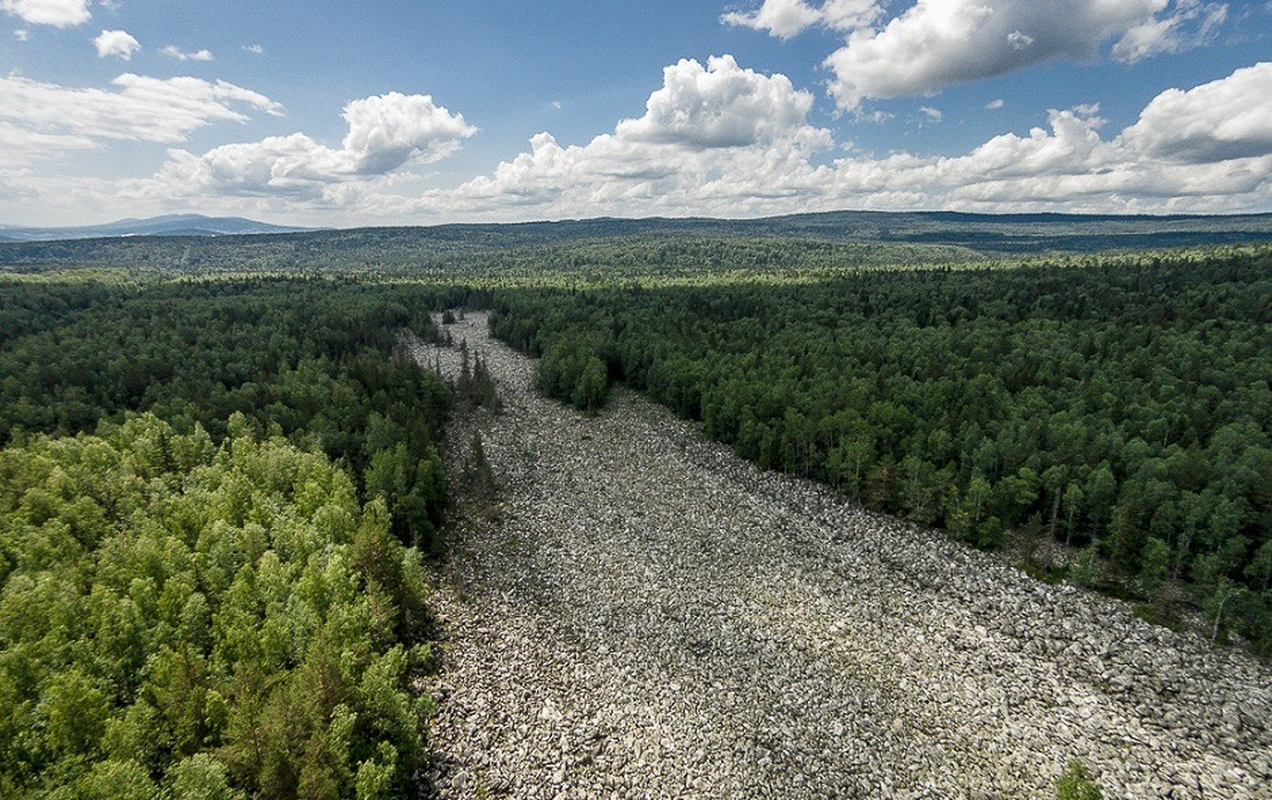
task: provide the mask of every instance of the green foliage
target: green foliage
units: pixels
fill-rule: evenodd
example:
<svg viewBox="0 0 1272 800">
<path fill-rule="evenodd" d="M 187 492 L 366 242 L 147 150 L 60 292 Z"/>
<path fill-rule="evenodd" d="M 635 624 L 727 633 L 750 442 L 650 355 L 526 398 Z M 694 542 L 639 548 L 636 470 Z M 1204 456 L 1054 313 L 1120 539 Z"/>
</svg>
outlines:
<svg viewBox="0 0 1272 800">
<path fill-rule="evenodd" d="M 1169 545 L 1164 541 L 1155 537 L 1150 537 L 1141 554 L 1139 577 L 1142 592 L 1155 604 L 1160 605 L 1170 577 L 1170 567 L 1172 555 Z"/>
<path fill-rule="evenodd" d="M 426 651 L 412 645 L 432 630 L 420 555 L 401 543 L 428 543 L 439 520 L 447 486 L 435 443 L 451 398 L 445 384 L 395 352 L 403 326 L 435 339 L 428 310 L 464 297 L 415 287 L 369 287 L 347 281 L 248 279 L 215 283 L 53 282 L 0 285 L 7 336 L 0 346 L 0 466 L 0 797 L 297 797 L 402 796 L 421 754 L 424 702 L 405 691 L 412 675 L 432 663 Z M 35 433 L 80 434 L 76 439 L 44 439 Z"/>
<path fill-rule="evenodd" d="M 409 325 L 427 337 L 435 335 L 427 312 L 439 298 L 433 293 L 412 287 L 366 287 L 347 282 L 250 280 L 233 282 L 123 287 L 89 284 L 5 287 L 20 303 L 9 320 L 21 334 L 0 345 L 0 442 L 10 441 L 18 431 L 68 434 L 93 429 L 101 419 L 118 419 L 125 411 L 151 411 L 186 433 L 201 425 L 215 442 L 227 435 L 229 421 L 236 412 L 245 415 L 244 424 L 259 432 L 277 430 L 302 447 L 317 446 L 349 467 L 360 484 L 376 460 L 374 493 L 387 495 L 395 533 L 405 542 L 427 543 L 440 519 L 446 491 L 435 444 L 450 399 L 441 379 L 394 354 L 400 330 Z M 147 468 L 165 470 L 176 456 L 161 444 Z"/>
<path fill-rule="evenodd" d="M 979 215 L 938 212 L 896 213 L 842 211 L 750 220 L 671 219 L 600 219 L 509 225 L 447 225 L 425 228 L 377 228 L 268 235 L 201 237 L 113 237 L 85 240 L 0 243 L 0 265 L 25 273 L 92 269 L 97 276 L 111 274 L 100 265 L 129 265 L 133 274 L 165 275 L 272 273 L 394 275 L 461 283 L 496 281 L 590 280 L 603 275 L 692 277 L 707 272 L 766 276 L 776 269 L 812 269 L 984 261 L 986 254 L 1044 254 L 1213 245 L 1272 239 L 1272 219 L 1269 215 L 1100 217 L 1045 214 Z"/>
<path fill-rule="evenodd" d="M 118 761 L 104 760 L 92 765 L 74 784 L 72 796 L 86 800 L 156 800 L 160 795 L 146 768 L 135 760 Z M 51 794 L 55 796 L 59 793 L 55 790 Z"/>
<path fill-rule="evenodd" d="M 1181 598 L 1207 608 L 1220 630 L 1232 626 L 1258 645 L 1272 638 L 1267 586 L 1272 566 L 1272 450 L 1272 254 L 1266 248 L 1204 258 L 1091 260 L 1083 268 L 1029 267 L 1011 270 L 866 271 L 802 285 L 749 284 L 656 288 L 634 286 L 580 290 L 505 290 L 498 294 L 491 324 L 497 337 L 541 357 L 538 382 L 544 393 L 587 409 L 604 400 L 597 379 L 623 380 L 684 416 L 701 421 L 706 432 L 761 466 L 826 481 L 870 506 L 925 523 L 941 523 L 971 544 L 993 550 L 1025 530 L 1087 550 L 1072 574 L 1085 582 L 1105 577 L 1151 601 L 1163 618 Z"/>
<path fill-rule="evenodd" d="M 257 440 L 241 417 L 227 427 L 237 431 L 215 447 L 200 427 L 185 435 L 152 415 L 74 438 L 35 437 L 0 451 L 0 551 L 9 565 L 0 594 L 0 796 L 17 799 L 41 797 L 214 799 L 405 796 L 421 756 L 424 701 L 407 688 L 423 662 L 411 645 L 427 630 L 426 589 L 418 555 L 397 541 L 383 497 L 360 508 L 353 480 L 321 453 L 304 453 L 279 437 Z"/>
<path fill-rule="evenodd" d="M 498 414 L 502 409 L 493 378 L 488 366 L 479 355 L 470 360 L 467 348 L 461 342 L 462 352 L 461 370 L 455 384 L 455 394 L 463 406 L 469 408 L 482 407 Z"/>
<path fill-rule="evenodd" d="M 435 448 L 429 445 L 424 458 L 414 458 L 405 443 L 399 442 L 392 447 L 375 451 L 365 474 L 366 495 L 371 498 L 380 497 L 384 499 L 399 536 L 404 541 L 426 545 L 435 531 L 429 514 L 445 494 L 445 480 L 440 457 Z"/>
<path fill-rule="evenodd" d="M 225 764 L 206 753 L 197 753 L 192 756 L 175 763 L 168 771 L 169 795 L 173 800 L 245 800 L 245 792 L 232 788 L 229 774 Z"/>
<path fill-rule="evenodd" d="M 609 384 L 605 366 L 598 354 L 595 346 L 584 337 L 560 336 L 544 353 L 536 368 L 538 386 L 546 394 L 572 404 L 579 410 L 594 413 L 603 406 L 608 396 Z"/>
<path fill-rule="evenodd" d="M 1103 796 L 1099 787 L 1092 781 L 1085 765 L 1081 762 L 1075 760 L 1068 765 L 1060 778 L 1056 781 L 1056 800 L 1101 800 Z"/>
</svg>

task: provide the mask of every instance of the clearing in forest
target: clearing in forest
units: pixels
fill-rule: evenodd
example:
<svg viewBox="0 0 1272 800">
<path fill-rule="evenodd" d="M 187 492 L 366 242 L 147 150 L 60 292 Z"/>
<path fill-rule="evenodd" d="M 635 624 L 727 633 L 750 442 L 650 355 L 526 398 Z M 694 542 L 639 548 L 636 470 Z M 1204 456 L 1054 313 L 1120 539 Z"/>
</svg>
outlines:
<svg viewBox="0 0 1272 800">
<path fill-rule="evenodd" d="M 621 391 L 601 416 L 587 417 L 533 392 L 533 363 L 488 337 L 485 314 L 471 313 L 447 329 L 494 374 L 505 412 L 460 420 L 455 441 L 467 442 L 477 427 L 499 486 L 496 514 L 473 514 L 455 527 L 448 570 L 437 599 L 448 639 L 433 733 L 435 787 L 441 797 L 595 798 L 1053 797 L 1056 776 L 1074 759 L 1086 763 L 1108 797 L 1272 798 L 1272 677 L 1266 667 L 1235 652 L 1210 650 L 1202 641 L 1148 625 L 1116 601 L 1034 581 L 995 557 L 960 546 L 936 532 L 864 511 L 817 484 L 760 471 L 635 393 Z M 417 358 L 454 375 L 461 363 L 459 349 L 418 347 Z"/>
</svg>

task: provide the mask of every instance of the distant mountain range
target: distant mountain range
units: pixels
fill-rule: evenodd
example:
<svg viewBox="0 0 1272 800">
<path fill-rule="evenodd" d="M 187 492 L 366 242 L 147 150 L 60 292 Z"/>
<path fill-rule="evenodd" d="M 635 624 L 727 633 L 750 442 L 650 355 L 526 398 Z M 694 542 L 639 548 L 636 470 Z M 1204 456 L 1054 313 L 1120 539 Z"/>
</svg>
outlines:
<svg viewBox="0 0 1272 800">
<path fill-rule="evenodd" d="M 35 241 L 142 236 L 208 236 L 300 232 L 316 229 L 274 225 L 239 217 L 211 217 L 195 214 L 175 214 L 143 219 L 127 219 L 101 225 L 44 228 L 0 225 L 0 241 Z"/>
</svg>

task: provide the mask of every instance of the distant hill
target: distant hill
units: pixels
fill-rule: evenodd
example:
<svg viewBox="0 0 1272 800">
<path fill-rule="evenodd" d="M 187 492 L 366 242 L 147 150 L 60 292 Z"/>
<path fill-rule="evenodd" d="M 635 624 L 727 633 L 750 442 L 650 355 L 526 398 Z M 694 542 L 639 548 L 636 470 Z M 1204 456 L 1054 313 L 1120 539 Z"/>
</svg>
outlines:
<svg viewBox="0 0 1272 800">
<path fill-rule="evenodd" d="M 143 219 L 127 219 L 101 225 L 44 228 L 0 225 L 0 241 L 43 241 L 141 236 L 209 236 L 296 232 L 315 229 L 274 225 L 240 217 L 211 217 L 195 214 L 176 214 Z"/>
<path fill-rule="evenodd" d="M 38 229 L 38 239 L 26 229 L 0 228 L 0 254 L 0 269 L 26 271 L 93 266 L 116 266 L 178 274 L 267 271 L 344 271 L 462 273 L 473 270 L 618 269 L 693 270 L 951 263 L 1002 258 L 1150 250 L 1272 242 L 1272 214 L 1200 216 L 1021 214 L 995 215 L 948 212 L 888 212 L 844 211 L 739 220 L 704 218 L 607 218 L 503 224 L 481 223 L 341 229 L 292 229 L 245 220 L 183 215 L 80 228 Z"/>
<path fill-rule="evenodd" d="M 1272 241 L 1272 214 L 1224 215 L 1175 215 L 977 214 L 954 212 L 904 212 L 836 211 L 751 219 L 683 218 L 604 218 L 520 223 L 466 223 L 419 227 L 363 228 L 319 231 L 294 238 L 315 245 L 325 243 L 345 249 L 409 242 L 451 248 L 504 247 L 553 244 L 583 240 L 679 237 L 749 238 L 763 237 L 842 242 L 958 246 L 989 254 L 1028 254 L 1194 246 Z"/>
<path fill-rule="evenodd" d="M 1065 252 L 1186 246 L 1272 240 L 1272 214 L 1226 215 L 1086 215 L 1049 213 L 1027 214 L 978 214 L 955 212 L 901 212 L 837 211 L 737 220 L 698 218 L 592 219 L 498 225 L 448 225 L 415 229 L 419 235 L 440 239 L 469 238 L 520 244 L 530 241 L 641 235 L 756 236 L 787 237 L 839 241 L 957 245 L 990 252 L 1033 253 L 1052 250 Z M 332 234 L 357 234 L 356 230 Z"/>
</svg>

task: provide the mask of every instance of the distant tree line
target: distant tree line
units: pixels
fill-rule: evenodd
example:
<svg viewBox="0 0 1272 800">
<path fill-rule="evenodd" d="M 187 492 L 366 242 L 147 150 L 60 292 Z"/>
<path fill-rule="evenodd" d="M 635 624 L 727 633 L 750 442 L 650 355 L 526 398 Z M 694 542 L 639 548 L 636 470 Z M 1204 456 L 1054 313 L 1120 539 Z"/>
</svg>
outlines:
<svg viewBox="0 0 1272 800">
<path fill-rule="evenodd" d="M 601 219 L 507 225 L 489 224 L 331 230 L 264 235 L 188 236 L 138 236 L 52 241 L 0 242 L 0 267 L 20 272 L 124 264 L 131 270 L 163 275 L 272 273 L 307 274 L 425 275 L 464 282 L 475 274 L 497 272 L 532 280 L 545 271 L 655 273 L 665 270 L 770 270 L 849 265 L 906 265 L 976 261 L 991 257 L 1210 246 L 1272 241 L 1272 222 L 1267 215 L 1171 217 L 1033 214 L 979 215 L 940 213 L 830 212 L 751 220 L 689 219 Z"/>
<path fill-rule="evenodd" d="M 1146 613 L 1168 622 L 1191 603 L 1209 615 L 1215 636 L 1236 628 L 1266 654 L 1272 644 L 1272 256 L 1258 251 L 1224 257 L 1157 259 L 1065 269 L 877 271 L 801 286 L 740 284 L 689 288 L 502 291 L 490 322 L 496 336 L 542 358 L 538 377 L 545 392 L 581 408 L 595 408 L 606 396 L 595 375 L 642 389 L 759 465 L 821 480 L 870 506 L 938 526 L 982 548 L 999 548 L 1007 532 L 1082 549 L 1070 562 L 1069 577 L 1138 596 Z"/>
</svg>

